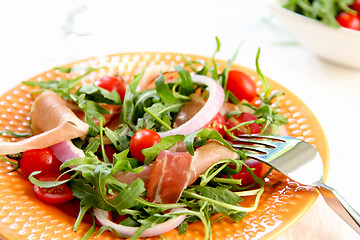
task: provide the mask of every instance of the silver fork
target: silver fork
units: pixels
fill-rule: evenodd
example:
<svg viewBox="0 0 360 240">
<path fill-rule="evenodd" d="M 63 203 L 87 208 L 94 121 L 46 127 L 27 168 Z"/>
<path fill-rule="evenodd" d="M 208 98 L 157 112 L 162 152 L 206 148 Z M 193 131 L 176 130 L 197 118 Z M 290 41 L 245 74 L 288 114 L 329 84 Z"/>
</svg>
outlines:
<svg viewBox="0 0 360 240">
<path fill-rule="evenodd" d="M 273 167 L 295 181 L 303 184 L 312 186 L 318 189 L 321 194 L 328 205 L 350 226 L 360 235 L 360 216 L 346 201 L 336 190 L 324 184 L 322 179 L 323 171 L 322 159 L 319 153 L 311 144 L 293 137 L 273 135 L 241 135 L 241 137 L 232 141 L 234 148 L 240 149 L 245 151 L 247 156 L 263 162 Z"/>
</svg>

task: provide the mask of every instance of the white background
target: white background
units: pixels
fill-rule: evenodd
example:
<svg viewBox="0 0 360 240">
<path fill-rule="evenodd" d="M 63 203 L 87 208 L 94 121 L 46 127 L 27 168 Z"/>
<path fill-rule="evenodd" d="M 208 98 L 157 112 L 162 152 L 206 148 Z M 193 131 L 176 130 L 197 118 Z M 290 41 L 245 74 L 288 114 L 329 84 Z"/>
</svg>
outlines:
<svg viewBox="0 0 360 240">
<path fill-rule="evenodd" d="M 163 0 L 141 1 L 136 0 L 120 1 L 42 0 L 14 0 L 0 2 L 0 94 L 4 92 L 16 84 L 48 69 L 76 59 L 120 52 L 133 51 L 164 51 L 189 53 L 210 56 L 215 48 L 215 35 L 221 40 L 222 50 L 218 57 L 225 60 L 231 58 L 240 43 L 244 41 L 236 62 L 255 70 L 255 59 L 257 48 L 261 47 L 260 63 L 263 73 L 280 83 L 300 97 L 313 111 L 321 123 L 329 141 L 331 160 L 331 165 L 327 183 L 338 191 L 360 212 L 359 183 L 358 179 L 360 167 L 359 147 L 360 97 L 360 70 L 348 69 L 323 61 L 301 46 L 287 33 L 272 15 L 265 0 L 199 0 L 167 1 Z M 277 239 L 358 239 L 358 235 L 330 210 L 320 196 L 312 209 L 298 222 Z"/>
</svg>

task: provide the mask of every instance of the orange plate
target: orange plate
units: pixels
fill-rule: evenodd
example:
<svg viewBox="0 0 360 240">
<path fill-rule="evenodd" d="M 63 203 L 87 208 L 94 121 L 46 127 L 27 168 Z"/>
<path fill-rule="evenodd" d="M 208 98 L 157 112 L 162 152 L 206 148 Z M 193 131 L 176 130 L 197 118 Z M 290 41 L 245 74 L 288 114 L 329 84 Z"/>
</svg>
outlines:
<svg viewBox="0 0 360 240">
<path fill-rule="evenodd" d="M 69 215 L 59 208 L 39 201 L 33 193 L 32 186 L 20 173 L 16 172 L 9 173 L 11 165 L 0 160 L 0 234 L 3 238 L 11 240 L 30 239 L 79 239 L 89 230 L 90 224 L 83 223 L 77 232 L 71 231 L 75 221 L 75 217 Z M 221 220 L 213 224 L 213 239 L 272 239 L 288 228 L 302 216 L 312 206 L 318 195 L 317 191 L 312 188 L 301 185 L 287 178 L 283 175 L 273 171 L 268 180 L 273 184 L 281 179 L 281 183 L 271 187 L 267 187 L 261 199 L 258 209 L 250 213 L 240 223 L 234 223 L 227 219 Z M 107 67 L 89 75 L 84 81 L 92 81 L 100 76 L 118 73 L 126 81 L 131 81 L 133 75 L 139 73 L 144 66 L 155 65 L 172 65 L 185 64 L 180 53 L 121 53 L 98 58 L 94 58 L 78 61 L 65 66 L 90 67 L 108 66 Z M 329 157 L 327 141 L 320 125 L 311 111 L 305 106 L 303 102 L 285 88 L 270 79 L 272 89 L 282 90 L 286 95 L 280 98 L 281 112 L 286 115 L 289 121 L 287 128 L 289 135 L 302 139 L 311 143 L 319 150 L 324 162 L 324 176 L 328 175 Z M 29 125 L 29 113 L 31 108 L 32 98 L 29 92 L 34 89 L 23 84 L 19 84 L 0 98 L 0 129 L 8 129 L 17 132 L 30 132 Z M 203 228 L 201 223 L 190 224 L 186 234 L 178 236 L 176 229 L 163 235 L 166 239 L 203 239 Z M 53 69 L 32 78 L 31 81 L 45 81 L 51 79 L 69 78 L 73 74 L 65 74 Z M 255 79 L 260 87 L 261 83 L 254 71 L 235 65 L 234 67 L 241 69 Z M 115 235 L 107 232 L 95 239 L 116 239 Z M 189 60 L 198 60 L 207 61 L 207 57 L 187 55 Z M 216 62 L 223 68 L 227 63 L 220 60 Z M 252 199 L 246 199 L 243 204 L 252 205 Z M 16 140 L 4 135 L 3 140 Z"/>
</svg>

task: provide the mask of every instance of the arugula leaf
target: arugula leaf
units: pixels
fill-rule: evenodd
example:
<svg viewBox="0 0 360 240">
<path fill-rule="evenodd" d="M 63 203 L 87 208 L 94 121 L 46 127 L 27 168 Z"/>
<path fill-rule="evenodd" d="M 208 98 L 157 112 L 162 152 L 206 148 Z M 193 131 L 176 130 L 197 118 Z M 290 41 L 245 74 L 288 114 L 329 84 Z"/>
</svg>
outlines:
<svg viewBox="0 0 360 240">
<path fill-rule="evenodd" d="M 73 231 L 77 231 L 79 227 L 81 222 L 82 222 L 83 218 L 85 215 L 87 211 L 91 209 L 91 206 L 86 205 L 84 206 L 80 206 L 80 210 L 77 218 L 73 228 Z"/>
<path fill-rule="evenodd" d="M 101 162 L 92 152 L 88 152 L 84 158 L 76 158 L 70 159 L 66 161 L 60 166 L 60 170 L 64 169 L 69 167 L 78 166 L 78 168 L 82 167 L 82 166 L 86 167 L 87 166 L 95 166 L 99 164 L 101 164 Z M 83 172 L 85 171 L 82 169 L 78 169 L 80 170 Z M 91 172 L 92 170 L 92 169 L 88 171 Z"/>
<path fill-rule="evenodd" d="M 129 238 L 126 236 L 124 236 L 119 233 L 115 228 L 108 226 L 102 226 L 97 233 L 96 236 L 97 237 L 99 236 L 104 232 L 111 230 L 115 235 L 116 236 L 120 238 Z"/>
<path fill-rule="evenodd" d="M 187 151 L 192 155 L 194 155 L 194 146 L 199 146 L 203 145 L 212 139 L 216 140 L 222 143 L 229 148 L 234 150 L 235 151 L 229 143 L 225 140 L 222 137 L 217 131 L 213 131 L 206 129 L 201 129 L 197 131 L 186 136 L 184 141 Z"/>
<path fill-rule="evenodd" d="M 134 78 L 127 87 L 125 94 L 124 99 L 121 110 L 120 119 L 120 123 L 131 123 L 134 115 L 134 105 L 133 101 L 136 91 L 137 88 L 143 75 L 145 70 L 144 70 L 139 74 L 134 77 Z"/>
<path fill-rule="evenodd" d="M 188 227 L 188 223 L 187 221 L 183 221 L 178 227 L 179 236 L 180 235 L 182 235 L 186 233 Z"/>
<path fill-rule="evenodd" d="M 87 181 L 86 179 L 74 179 L 73 181 L 69 182 L 69 186 L 73 192 L 73 195 L 77 198 L 81 200 L 81 205 L 86 206 L 90 206 L 94 208 L 100 208 L 108 211 L 112 211 L 114 209 L 108 205 L 99 194 L 97 190 L 92 187 Z"/>
<path fill-rule="evenodd" d="M 177 143 L 184 140 L 186 138 L 182 135 L 171 135 L 173 136 L 169 136 L 161 138 L 160 142 L 156 144 L 149 148 L 143 149 L 142 151 L 143 155 L 144 153 L 145 159 L 144 163 L 147 165 L 159 155 L 160 151 L 169 149 Z"/>
<path fill-rule="evenodd" d="M 256 59 L 256 71 L 263 85 L 264 97 L 265 98 L 267 98 L 271 91 L 269 82 L 267 81 L 262 73 L 259 65 L 260 49 L 259 47 L 257 52 Z"/>
<path fill-rule="evenodd" d="M 133 158 L 129 158 L 127 157 L 129 153 L 129 149 L 127 149 L 119 153 L 113 155 L 113 161 L 112 174 L 123 171 L 124 172 L 128 172 L 137 173 L 141 172 L 143 168 L 141 167 L 134 169 L 133 166 L 137 167 L 137 160 Z"/>
<path fill-rule="evenodd" d="M 86 240 L 90 238 L 95 232 L 96 230 L 96 225 L 94 217 L 93 219 L 93 223 L 89 229 L 86 233 L 80 240 Z"/>
<path fill-rule="evenodd" d="M 52 182 L 47 182 L 41 181 L 35 178 L 34 176 L 42 172 L 40 171 L 35 171 L 31 173 L 28 178 L 31 183 L 33 183 L 33 184 L 43 188 L 49 188 L 58 186 L 68 182 L 74 178 L 75 176 L 73 175 L 70 179 Z"/>
<path fill-rule="evenodd" d="M 181 89 L 180 93 L 189 96 L 194 90 L 194 84 L 191 77 L 189 72 L 179 65 L 175 66 L 174 67 L 177 72 L 178 72 L 180 79 L 180 83 Z"/>
<path fill-rule="evenodd" d="M 76 101 L 79 107 L 85 114 L 85 120 L 89 125 L 88 136 L 90 136 L 94 137 L 98 135 L 100 131 L 98 126 L 95 124 L 94 119 L 100 119 L 100 118 L 104 119 L 103 114 L 109 114 L 109 111 L 105 108 L 97 103 L 91 100 L 87 100 L 86 98 L 86 94 L 81 94 L 77 99 Z"/>
<path fill-rule="evenodd" d="M 94 138 L 89 142 L 89 143 L 84 150 L 84 152 L 85 154 L 89 152 L 96 152 L 98 149 L 100 145 L 100 141 L 98 139 Z"/>
<path fill-rule="evenodd" d="M 134 117 L 142 116 L 144 113 L 144 107 L 148 107 L 152 105 L 154 103 L 160 102 L 160 98 L 156 91 L 156 89 L 148 89 L 141 92 L 137 93 L 134 96 L 133 103 L 134 101 Z"/>
<path fill-rule="evenodd" d="M 55 67 L 54 69 L 64 73 L 69 73 L 81 70 L 90 71 L 94 70 L 93 69 L 92 67 L 85 67 L 87 68 L 81 67 Z M 105 68 L 107 67 L 102 67 Z"/>
<path fill-rule="evenodd" d="M 172 122 L 171 121 L 173 118 L 172 113 L 176 114 L 177 113 L 178 113 L 183 106 L 183 103 L 179 103 L 170 105 L 165 105 L 161 103 L 155 103 L 148 108 L 144 108 L 145 112 L 146 112 L 143 116 L 143 117 L 138 119 L 137 122 L 136 129 L 140 129 L 145 127 L 149 129 L 153 129 L 157 131 L 163 131 L 171 129 Z"/>
<path fill-rule="evenodd" d="M 93 84 L 86 84 L 88 85 L 84 85 L 78 89 L 77 94 L 79 96 L 83 94 L 85 94 L 86 98 L 87 99 L 97 103 L 104 103 L 112 105 L 120 105 L 121 103 L 121 99 L 118 93 L 119 92 L 114 91 L 110 92 L 108 90 L 98 87 L 97 87 Z"/>
<path fill-rule="evenodd" d="M 101 68 L 88 68 L 85 74 L 84 74 L 73 79 L 62 79 L 58 80 L 40 81 L 24 81 L 23 83 L 29 86 L 33 87 L 38 86 L 43 89 L 48 90 L 52 90 L 62 97 L 63 98 L 67 100 L 70 100 L 70 95 L 72 90 L 80 83 L 83 78 L 93 72 Z"/>
<path fill-rule="evenodd" d="M 142 128 L 155 129 L 153 130 L 160 129 L 161 132 L 162 130 L 161 129 L 171 130 L 172 129 L 171 124 L 171 117 L 170 115 L 166 115 L 160 116 L 160 111 L 162 111 L 165 107 L 166 106 L 161 103 L 156 103 L 151 106 L 152 107 L 146 108 L 144 108 L 145 113 L 143 117 L 143 118 L 138 120 L 137 129 Z"/>
<path fill-rule="evenodd" d="M 86 100 L 86 96 L 87 95 L 83 94 L 79 96 L 78 103 L 79 108 L 84 111 L 85 114 L 89 117 L 98 119 L 103 118 L 103 115 L 101 114 L 109 114 L 109 111 L 105 108 L 97 103 L 97 102 L 90 100 Z"/>
<path fill-rule="evenodd" d="M 140 194 L 146 191 L 144 187 L 144 182 L 140 179 L 136 179 L 136 180 L 132 182 L 129 186 L 125 187 L 122 191 L 121 190 L 113 201 L 111 201 L 112 206 L 119 212 L 123 209 L 130 208 L 138 205 L 138 203 L 136 199 Z"/>
<path fill-rule="evenodd" d="M 228 60 L 226 66 L 223 71 L 220 75 L 217 81 L 219 82 L 219 84 L 224 88 L 222 89 L 226 89 L 226 88 L 228 77 L 229 72 L 231 67 L 233 63 L 236 59 L 239 51 L 240 51 L 241 45 L 242 47 L 243 41 L 238 47 L 234 54 L 232 58 Z"/>
<path fill-rule="evenodd" d="M 155 225 L 163 222 L 166 221 L 166 218 L 159 216 L 155 216 L 153 215 L 143 220 L 138 220 L 141 224 L 141 225 L 137 231 L 136 230 L 135 234 L 130 237 L 130 240 L 135 240 L 139 238 L 140 238 L 141 234 L 147 229 Z"/>
<path fill-rule="evenodd" d="M 230 214 L 229 217 L 235 222 L 240 222 L 247 214 L 247 212 L 236 212 L 238 213 Z"/>
<path fill-rule="evenodd" d="M 122 151 L 128 149 L 130 140 L 129 139 L 127 136 L 128 133 L 130 133 L 129 128 L 125 125 L 113 131 L 110 129 L 106 127 L 104 128 L 104 132 L 106 136 L 107 136 L 114 146 L 118 151 Z"/>
<path fill-rule="evenodd" d="M 155 79 L 156 91 L 157 94 L 165 104 L 169 104 L 170 105 L 176 103 L 178 100 L 172 93 L 169 89 L 167 84 L 165 84 L 165 80 L 163 74 L 162 76 L 162 72 L 156 80 Z"/>
<path fill-rule="evenodd" d="M 8 134 L 14 137 L 28 137 L 33 135 L 30 133 L 17 133 L 10 130 L 1 130 L 0 132 L 0 136 L 4 134 Z"/>
</svg>

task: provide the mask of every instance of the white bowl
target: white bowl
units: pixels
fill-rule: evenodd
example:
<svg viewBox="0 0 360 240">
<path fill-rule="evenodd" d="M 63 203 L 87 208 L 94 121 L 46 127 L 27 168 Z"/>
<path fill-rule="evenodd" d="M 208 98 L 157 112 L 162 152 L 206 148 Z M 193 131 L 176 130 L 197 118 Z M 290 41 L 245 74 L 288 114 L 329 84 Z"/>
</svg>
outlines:
<svg viewBox="0 0 360 240">
<path fill-rule="evenodd" d="M 318 56 L 329 61 L 345 66 L 357 69 L 360 69 L 360 31 L 343 28 L 333 28 L 326 25 L 319 21 L 309 18 L 286 9 L 281 6 L 285 2 L 281 0 L 270 0 L 269 4 L 274 14 L 281 23 L 298 41 L 298 42 L 312 51 Z"/>
</svg>

